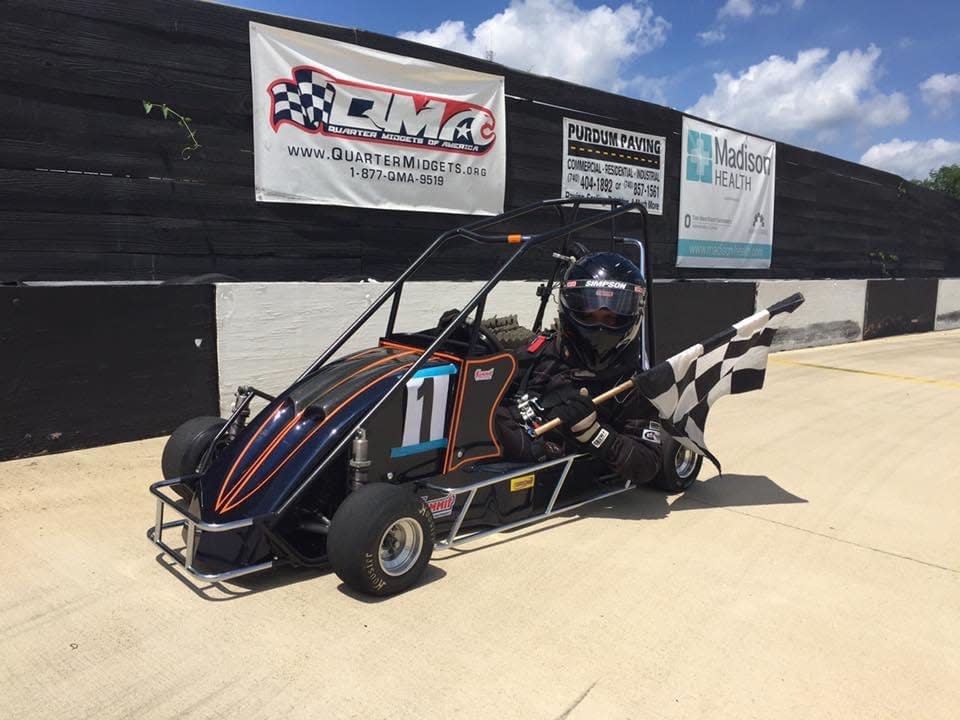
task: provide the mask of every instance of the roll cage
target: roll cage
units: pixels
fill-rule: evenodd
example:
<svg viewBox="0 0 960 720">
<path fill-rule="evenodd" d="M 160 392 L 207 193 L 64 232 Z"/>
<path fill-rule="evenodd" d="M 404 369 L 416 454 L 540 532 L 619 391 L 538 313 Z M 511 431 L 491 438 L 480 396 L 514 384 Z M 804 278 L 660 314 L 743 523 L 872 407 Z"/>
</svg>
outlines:
<svg viewBox="0 0 960 720">
<path fill-rule="evenodd" d="M 289 393 L 293 386 L 325 365 L 334 355 L 388 300 L 393 300 L 383 338 L 392 337 L 405 283 L 431 258 L 449 243 L 461 239 L 484 245 L 515 245 L 516 249 L 492 276 L 432 340 L 415 361 L 372 406 L 345 432 L 339 442 L 272 514 L 276 519 L 286 514 L 341 453 L 345 451 L 355 435 L 385 403 L 419 371 L 475 310 L 466 356 L 477 346 L 487 296 L 500 281 L 510 267 L 533 248 L 558 242 L 553 270 L 547 283 L 540 285 L 537 292 L 540 302 L 533 330 L 539 332 L 552 290 L 558 284 L 569 261 L 568 246 L 575 233 L 606 223 L 610 223 L 609 248 L 614 251 L 618 243 L 633 246 L 640 253 L 640 266 L 646 279 L 651 277 L 647 235 L 648 217 L 643 205 L 610 199 L 583 197 L 574 197 L 541 201 L 457 227 L 440 234 L 402 274 L 383 291 L 370 305 L 294 382 L 283 394 Z M 559 222 L 557 227 L 535 234 L 486 232 L 498 226 L 547 208 L 556 210 Z M 229 419 L 217 438 L 230 430 L 239 417 L 249 416 L 249 402 L 256 396 L 272 401 L 272 397 L 253 388 L 244 388 Z M 642 235 L 640 239 L 619 237 L 616 231 L 616 219 L 630 212 L 639 213 Z M 646 368 L 652 363 L 653 332 L 652 323 L 643 322 L 643 363 Z M 610 208 L 580 219 L 576 216 L 585 206 Z M 652 309 L 652 287 L 648 287 L 647 313 Z M 568 220 L 565 210 L 572 214 Z"/>
</svg>

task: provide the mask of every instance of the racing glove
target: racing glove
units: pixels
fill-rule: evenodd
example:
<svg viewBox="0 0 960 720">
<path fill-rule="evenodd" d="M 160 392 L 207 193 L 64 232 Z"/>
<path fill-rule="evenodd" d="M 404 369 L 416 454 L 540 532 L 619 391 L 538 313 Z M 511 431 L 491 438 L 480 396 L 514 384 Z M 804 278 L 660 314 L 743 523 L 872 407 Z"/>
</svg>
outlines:
<svg viewBox="0 0 960 720">
<path fill-rule="evenodd" d="M 611 437 L 610 431 L 599 423 L 597 416 L 596 407 L 585 388 L 581 388 L 578 392 L 569 387 L 560 393 L 559 401 L 551 410 L 551 416 L 561 420 L 564 432 L 579 444 L 591 446 L 594 450 L 601 450 Z"/>
</svg>

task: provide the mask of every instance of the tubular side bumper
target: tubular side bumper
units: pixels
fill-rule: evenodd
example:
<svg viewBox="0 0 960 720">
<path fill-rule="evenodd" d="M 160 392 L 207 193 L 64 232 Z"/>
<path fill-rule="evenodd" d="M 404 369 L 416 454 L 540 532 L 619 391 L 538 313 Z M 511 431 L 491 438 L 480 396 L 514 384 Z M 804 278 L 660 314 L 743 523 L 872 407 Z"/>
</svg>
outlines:
<svg viewBox="0 0 960 720">
<path fill-rule="evenodd" d="M 626 480 L 612 490 L 602 491 L 591 497 L 556 508 L 556 504 L 573 463 L 584 454 L 573 454 L 563 457 L 524 467 L 464 486 L 447 486 L 437 483 L 427 483 L 426 488 L 455 495 L 467 495 L 466 501 L 454 519 L 453 524 L 446 538 L 436 540 L 435 547 L 439 549 L 447 549 L 497 533 L 535 523 L 557 514 L 571 511 L 589 503 L 623 493 L 636 487 L 632 481 Z M 560 465 L 564 466 L 544 512 L 526 518 L 487 529 L 461 535 L 460 529 L 475 498 L 478 490 L 548 468 Z"/>
<path fill-rule="evenodd" d="M 190 512 L 183 502 L 165 494 L 162 490 L 176 484 L 193 485 L 199 480 L 198 474 L 153 483 L 150 487 L 150 491 L 156 498 L 156 514 L 155 525 L 147 531 L 148 538 L 195 578 L 210 582 L 220 582 L 269 569 L 275 566 L 275 560 L 236 568 L 216 573 L 204 573 L 195 568 L 197 541 L 201 532 L 215 533 L 236 531 L 254 525 L 254 518 L 246 518 L 225 523 L 206 523 Z M 163 539 L 163 532 L 176 528 L 185 528 L 186 546 L 182 551 L 170 547 Z M 181 516 L 181 518 L 164 523 L 165 507 Z"/>
</svg>

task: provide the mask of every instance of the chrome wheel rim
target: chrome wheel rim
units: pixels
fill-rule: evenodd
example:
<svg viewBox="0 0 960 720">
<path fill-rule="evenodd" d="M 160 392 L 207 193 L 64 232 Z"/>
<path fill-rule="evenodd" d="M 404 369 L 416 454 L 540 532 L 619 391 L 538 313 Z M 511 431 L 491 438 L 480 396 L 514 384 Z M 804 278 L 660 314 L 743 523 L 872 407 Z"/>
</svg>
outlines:
<svg viewBox="0 0 960 720">
<path fill-rule="evenodd" d="M 675 467 L 676 475 L 682 479 L 687 479 L 692 475 L 696 467 L 698 456 L 696 453 L 681 445 L 678 449 L 675 456 Z"/>
<path fill-rule="evenodd" d="M 419 523 L 412 518 L 406 517 L 398 520 L 388 527 L 381 538 L 379 556 L 380 566 L 384 573 L 394 577 L 402 575 L 415 565 L 420 556 L 423 546 L 423 532 Z"/>
</svg>

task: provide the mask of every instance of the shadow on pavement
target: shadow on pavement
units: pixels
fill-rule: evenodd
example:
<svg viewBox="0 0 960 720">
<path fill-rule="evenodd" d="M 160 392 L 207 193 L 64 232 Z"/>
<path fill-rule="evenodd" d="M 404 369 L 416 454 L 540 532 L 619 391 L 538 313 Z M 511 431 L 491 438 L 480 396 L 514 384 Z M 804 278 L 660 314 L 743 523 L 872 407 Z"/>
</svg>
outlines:
<svg viewBox="0 0 960 720">
<path fill-rule="evenodd" d="M 447 573 L 435 565 L 454 558 L 520 539 L 589 517 L 604 517 L 638 520 L 653 520 L 666 518 L 671 512 L 702 509 L 802 503 L 809 501 L 785 490 L 764 475 L 723 474 L 699 481 L 683 494 L 672 496 L 654 488 L 645 486 L 554 516 L 555 523 L 534 524 L 501 533 L 497 540 L 473 546 L 451 548 L 442 556 L 434 556 L 420 581 L 407 592 L 414 592 L 444 577 Z M 329 568 L 306 568 L 280 567 L 264 573 L 236 579 L 228 583 L 201 583 L 184 574 L 177 563 L 161 554 L 156 557 L 157 562 L 199 597 L 212 602 L 233 600 L 269 590 L 314 579 L 332 572 Z M 390 598 L 363 596 L 340 582 L 338 591 L 358 601 L 374 604 Z"/>
<path fill-rule="evenodd" d="M 427 566 L 422 575 L 415 585 L 407 590 L 403 591 L 402 595 L 409 595 L 417 592 L 427 586 L 445 577 L 447 573 L 433 564 L 436 560 L 436 557 Z M 396 596 L 372 596 L 363 594 L 354 590 L 341 581 L 337 588 L 341 593 L 353 599 L 366 604 L 377 604 L 391 599 Z"/>
<path fill-rule="evenodd" d="M 696 482 L 683 494 L 669 495 L 653 487 L 641 486 L 634 492 L 625 493 L 593 505 L 589 505 L 574 514 L 593 517 L 614 517 L 622 519 L 663 519 L 672 512 L 698 509 L 805 503 L 809 501 L 783 489 L 768 477 L 763 475 L 723 474 Z"/>
<path fill-rule="evenodd" d="M 698 509 L 797 503 L 807 503 L 806 499 L 793 495 L 776 484 L 768 476 L 725 474 L 697 482 L 683 495 L 669 495 L 655 488 L 645 486 L 566 512 L 560 512 L 552 519 L 561 521 L 544 524 L 534 524 L 502 532 L 495 541 L 452 548 L 443 556 L 434 558 L 434 562 L 443 562 L 456 557 L 528 537 L 588 517 L 604 517 L 634 520 L 656 520 L 666 518 L 671 512 Z"/>
<path fill-rule="evenodd" d="M 166 570 L 199 598 L 212 602 L 223 602 L 249 596 L 265 591 L 310 580 L 331 573 L 330 567 L 314 568 L 278 567 L 262 573 L 234 579 L 227 583 L 221 582 L 212 583 L 196 579 L 186 574 L 178 563 L 162 553 L 155 557 L 158 564 Z"/>
<path fill-rule="evenodd" d="M 725 474 L 716 476 L 694 484 L 689 490 L 671 505 L 671 511 L 698 509 L 706 505 L 718 508 L 807 503 L 808 501 L 785 490 L 766 476 L 760 475 Z"/>
</svg>

